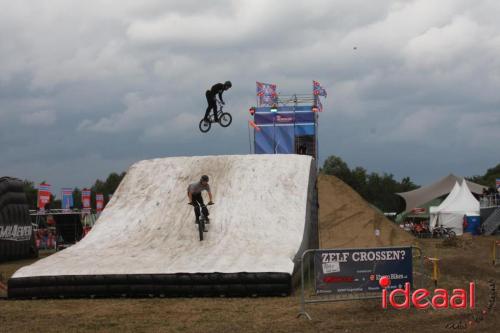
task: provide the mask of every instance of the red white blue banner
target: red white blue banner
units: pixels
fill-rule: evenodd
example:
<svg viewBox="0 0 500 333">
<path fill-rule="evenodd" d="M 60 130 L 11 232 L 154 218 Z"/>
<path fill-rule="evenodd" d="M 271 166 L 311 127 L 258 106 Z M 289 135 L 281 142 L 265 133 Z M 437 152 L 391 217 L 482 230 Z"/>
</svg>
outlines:
<svg viewBox="0 0 500 333">
<path fill-rule="evenodd" d="M 62 205 L 62 209 L 65 210 L 69 210 L 74 206 L 73 195 L 73 190 L 70 188 L 63 188 L 61 189 Z"/>
<path fill-rule="evenodd" d="M 50 202 L 51 190 L 51 185 L 43 183 L 38 185 L 38 191 L 38 205 L 37 205 L 40 210 L 44 210 L 45 209 L 45 205 Z"/>
<path fill-rule="evenodd" d="M 86 189 L 83 189 L 82 192 L 82 206 L 84 210 L 90 210 L 91 208 L 91 191 Z"/>
<path fill-rule="evenodd" d="M 102 194 L 96 194 L 96 210 L 97 212 L 101 212 L 103 210 L 104 204 L 104 195 Z"/>
</svg>

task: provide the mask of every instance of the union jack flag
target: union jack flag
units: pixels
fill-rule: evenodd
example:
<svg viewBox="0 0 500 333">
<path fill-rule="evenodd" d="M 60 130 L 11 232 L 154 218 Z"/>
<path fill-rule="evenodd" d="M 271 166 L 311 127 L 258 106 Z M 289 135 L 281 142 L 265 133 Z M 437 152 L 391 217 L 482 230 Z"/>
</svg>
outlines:
<svg viewBox="0 0 500 333">
<path fill-rule="evenodd" d="M 326 91 L 321 85 L 318 81 L 314 81 L 313 79 L 313 94 L 316 96 L 320 96 L 327 97 L 327 93 Z"/>
<path fill-rule="evenodd" d="M 276 91 L 276 84 L 273 84 L 257 82 L 256 83 L 257 96 L 259 97 L 259 103 L 262 105 L 272 105 L 276 103 L 277 101 L 277 97 L 278 95 Z"/>
</svg>

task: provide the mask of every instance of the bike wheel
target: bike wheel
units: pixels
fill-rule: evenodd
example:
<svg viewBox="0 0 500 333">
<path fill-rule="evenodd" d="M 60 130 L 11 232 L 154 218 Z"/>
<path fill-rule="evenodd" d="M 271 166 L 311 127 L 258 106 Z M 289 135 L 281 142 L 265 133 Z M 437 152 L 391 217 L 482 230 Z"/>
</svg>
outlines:
<svg viewBox="0 0 500 333">
<path fill-rule="evenodd" d="M 204 224 L 204 219 L 200 218 L 198 225 L 199 233 L 199 237 L 201 242 L 203 240 Z"/>
<path fill-rule="evenodd" d="M 205 133 L 209 131 L 211 127 L 211 123 L 210 122 L 205 120 L 206 119 L 202 119 L 199 124 L 199 128 L 201 132 Z"/>
<path fill-rule="evenodd" d="M 448 237 L 450 238 L 454 238 L 456 237 L 456 233 L 454 231 L 450 230 L 448 233 Z"/>
<path fill-rule="evenodd" d="M 223 127 L 228 127 L 232 122 L 232 118 L 231 114 L 227 113 L 222 113 L 221 117 L 220 115 L 219 124 Z"/>
</svg>

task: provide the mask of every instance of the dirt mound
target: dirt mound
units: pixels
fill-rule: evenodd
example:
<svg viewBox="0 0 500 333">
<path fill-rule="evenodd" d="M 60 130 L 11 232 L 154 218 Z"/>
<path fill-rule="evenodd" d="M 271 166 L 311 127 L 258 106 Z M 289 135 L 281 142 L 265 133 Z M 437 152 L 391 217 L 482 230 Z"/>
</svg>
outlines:
<svg viewBox="0 0 500 333">
<path fill-rule="evenodd" d="M 361 196 L 350 187 L 339 179 L 333 176 L 321 175 L 318 178 L 319 204 L 319 226 L 320 248 L 378 247 L 385 246 L 411 245 L 414 241 L 414 237 L 407 233 L 369 205 Z"/>
</svg>

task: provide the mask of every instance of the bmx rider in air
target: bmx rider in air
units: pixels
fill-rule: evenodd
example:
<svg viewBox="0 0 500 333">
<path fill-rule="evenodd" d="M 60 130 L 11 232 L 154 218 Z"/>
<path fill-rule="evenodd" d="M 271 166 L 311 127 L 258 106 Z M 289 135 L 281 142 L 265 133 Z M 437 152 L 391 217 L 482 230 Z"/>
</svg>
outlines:
<svg viewBox="0 0 500 333">
<path fill-rule="evenodd" d="M 227 90 L 232 87 L 232 84 L 229 80 L 224 83 L 218 83 L 212 86 L 211 89 L 206 91 L 206 96 L 208 104 L 204 118 L 208 123 L 209 119 L 210 111 L 213 110 L 214 117 L 214 121 L 217 122 L 219 121 L 217 111 L 216 96 L 218 96 L 220 101 L 222 105 L 226 105 L 222 97 L 223 92 Z"/>
</svg>

